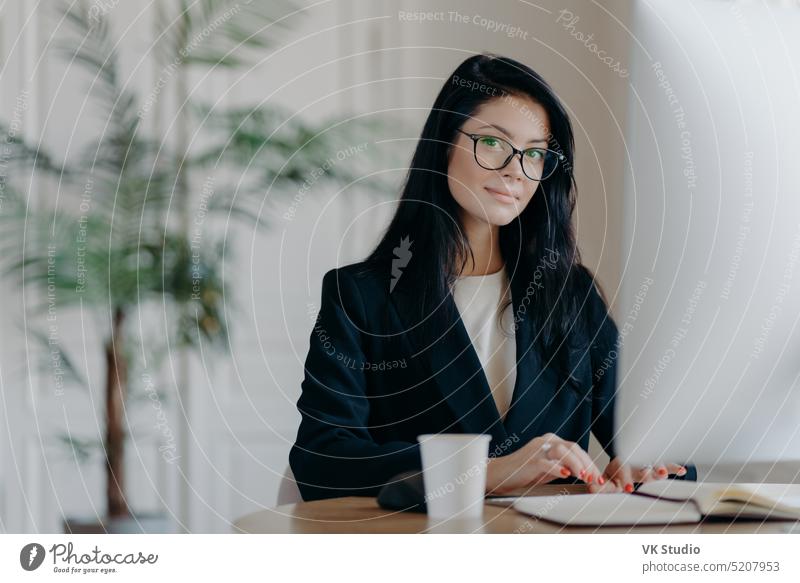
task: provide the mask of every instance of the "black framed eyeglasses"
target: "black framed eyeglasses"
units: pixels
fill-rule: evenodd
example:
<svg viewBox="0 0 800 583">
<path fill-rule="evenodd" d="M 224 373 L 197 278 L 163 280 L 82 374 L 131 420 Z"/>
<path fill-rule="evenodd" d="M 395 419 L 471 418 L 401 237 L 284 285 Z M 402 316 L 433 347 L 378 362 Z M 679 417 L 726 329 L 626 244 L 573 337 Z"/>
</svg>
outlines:
<svg viewBox="0 0 800 583">
<path fill-rule="evenodd" d="M 547 179 L 555 172 L 559 162 L 563 163 L 566 159 L 565 155 L 550 149 L 533 147 L 521 151 L 504 139 L 493 135 L 468 133 L 458 128 L 459 132 L 469 137 L 473 142 L 473 149 L 475 160 L 482 168 L 490 170 L 498 170 L 504 168 L 515 156 L 519 155 L 522 171 L 529 179 L 539 181 Z"/>
</svg>

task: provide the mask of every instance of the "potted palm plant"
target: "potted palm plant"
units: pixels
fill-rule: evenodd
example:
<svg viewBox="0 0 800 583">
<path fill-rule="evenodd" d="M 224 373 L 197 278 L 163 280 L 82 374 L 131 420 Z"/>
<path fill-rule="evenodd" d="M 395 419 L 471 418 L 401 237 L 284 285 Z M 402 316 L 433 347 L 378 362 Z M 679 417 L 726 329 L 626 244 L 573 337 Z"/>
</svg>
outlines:
<svg viewBox="0 0 800 583">
<path fill-rule="evenodd" d="M 69 28 L 60 47 L 94 79 L 90 89 L 103 129 L 77 159 L 54 163 L 44 150 L 27 146 L 23 137 L 5 135 L 9 157 L 36 175 L 41 205 L 36 209 L 14 191 L 6 175 L 1 176 L 6 197 L 0 243 L 8 272 L 15 274 L 27 292 L 42 299 L 41 310 L 92 310 L 100 324 L 104 366 L 104 436 L 95 443 L 61 435 L 75 454 L 86 459 L 91 446 L 102 448 L 106 479 L 107 515 L 97 520 L 66 519 L 65 532 L 117 532 L 140 528 L 150 517 L 133 513 L 126 499 L 124 463 L 127 434 L 124 412 L 132 369 L 141 365 L 129 343 L 148 344 L 150 339 L 138 338 L 130 317 L 155 305 L 170 317 L 165 330 L 167 344 L 189 352 L 204 344 L 226 349 L 229 328 L 221 309 L 226 286 L 221 267 L 226 249 L 208 233 L 198 242 L 188 231 L 193 202 L 203 198 L 203 213 L 239 217 L 264 227 L 268 224 L 254 210 L 266 187 L 272 194 L 296 188 L 307 168 L 313 167 L 343 143 L 359 143 L 379 127 L 374 123 L 312 125 L 274 107 L 243 107 L 222 110 L 189 100 L 177 113 L 178 138 L 173 148 L 165 148 L 164 136 L 146 135 L 142 127 L 143 100 L 126 85 L 107 17 L 85 3 L 63 8 Z M 223 1 L 190 3 L 180 0 L 176 24 L 168 25 L 171 15 L 163 14 L 165 30 L 159 48 L 160 62 L 170 64 L 170 76 L 179 94 L 186 95 L 186 70 L 194 66 L 238 67 L 246 63 L 233 48 L 263 50 L 271 44 L 262 31 L 271 20 L 269 3 L 255 1 L 244 4 Z M 214 199 L 206 201 L 194 175 L 242 176 L 246 167 L 258 167 L 260 172 L 247 183 L 237 180 L 235 188 L 213 180 Z M 67 350 L 57 342 L 47 341 L 49 354 L 56 352 L 59 364 L 78 383 L 81 377 Z M 196 153 L 187 144 L 188 128 L 199 124 L 216 145 Z M 330 168 L 319 180 L 351 181 L 357 178 L 343 165 Z M 387 184 L 375 179 L 366 185 L 372 190 L 385 191 Z M 143 527 L 152 531 L 172 531 L 172 527 L 160 524 Z M 49 192 L 50 177 L 57 177 L 59 188 Z M 210 28 L 201 47 L 194 39 Z"/>
</svg>

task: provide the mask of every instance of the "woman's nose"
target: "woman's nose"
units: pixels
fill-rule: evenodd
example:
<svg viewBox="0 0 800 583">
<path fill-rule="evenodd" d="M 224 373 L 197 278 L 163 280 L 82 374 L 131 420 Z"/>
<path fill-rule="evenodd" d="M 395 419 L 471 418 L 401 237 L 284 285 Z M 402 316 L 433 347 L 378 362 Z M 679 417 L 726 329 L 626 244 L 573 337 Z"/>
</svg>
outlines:
<svg viewBox="0 0 800 583">
<path fill-rule="evenodd" d="M 526 178 L 522 170 L 519 157 L 517 154 L 512 159 L 502 170 L 502 175 L 505 177 L 514 178 L 519 180 L 523 180 Z"/>
</svg>

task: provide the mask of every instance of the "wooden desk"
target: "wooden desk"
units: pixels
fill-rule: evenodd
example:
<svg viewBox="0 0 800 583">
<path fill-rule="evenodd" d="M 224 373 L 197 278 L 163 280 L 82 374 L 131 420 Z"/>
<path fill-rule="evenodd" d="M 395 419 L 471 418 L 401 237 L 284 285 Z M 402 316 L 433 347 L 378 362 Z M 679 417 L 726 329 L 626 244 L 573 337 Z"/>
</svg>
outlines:
<svg viewBox="0 0 800 583">
<path fill-rule="evenodd" d="M 475 522 L 461 520 L 448 523 L 429 521 L 424 513 L 387 511 L 379 507 L 374 497 L 344 497 L 332 499 L 286 505 L 264 510 L 242 517 L 234 523 L 233 531 L 239 533 L 489 533 L 753 533 L 783 533 L 793 525 L 800 529 L 800 521 L 729 521 L 667 526 L 616 527 L 565 527 L 521 514 L 511 508 L 485 504 L 483 519 Z M 527 490 L 526 495 L 555 495 L 562 492 L 575 493 L 587 492 L 584 485 L 543 485 Z"/>
</svg>

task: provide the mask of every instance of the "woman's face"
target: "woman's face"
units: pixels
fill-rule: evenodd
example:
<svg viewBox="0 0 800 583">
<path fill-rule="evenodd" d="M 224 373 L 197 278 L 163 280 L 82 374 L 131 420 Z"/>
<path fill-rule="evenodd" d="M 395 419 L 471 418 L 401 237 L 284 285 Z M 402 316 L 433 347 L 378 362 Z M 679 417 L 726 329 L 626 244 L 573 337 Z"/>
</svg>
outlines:
<svg viewBox="0 0 800 583">
<path fill-rule="evenodd" d="M 448 182 L 450 192 L 461 208 L 462 220 L 477 221 L 497 226 L 506 225 L 518 216 L 528 205 L 539 185 L 539 181 L 532 180 L 522 172 L 519 153 L 503 168 L 494 171 L 484 168 L 476 162 L 472 138 L 458 131 L 449 153 Z M 460 128 L 463 132 L 491 136 L 504 139 L 519 150 L 536 147 L 547 148 L 550 129 L 546 111 L 541 105 L 529 98 L 513 96 L 509 98 L 495 98 L 483 104 Z M 482 142 L 489 147 L 496 146 L 496 141 Z"/>
</svg>

